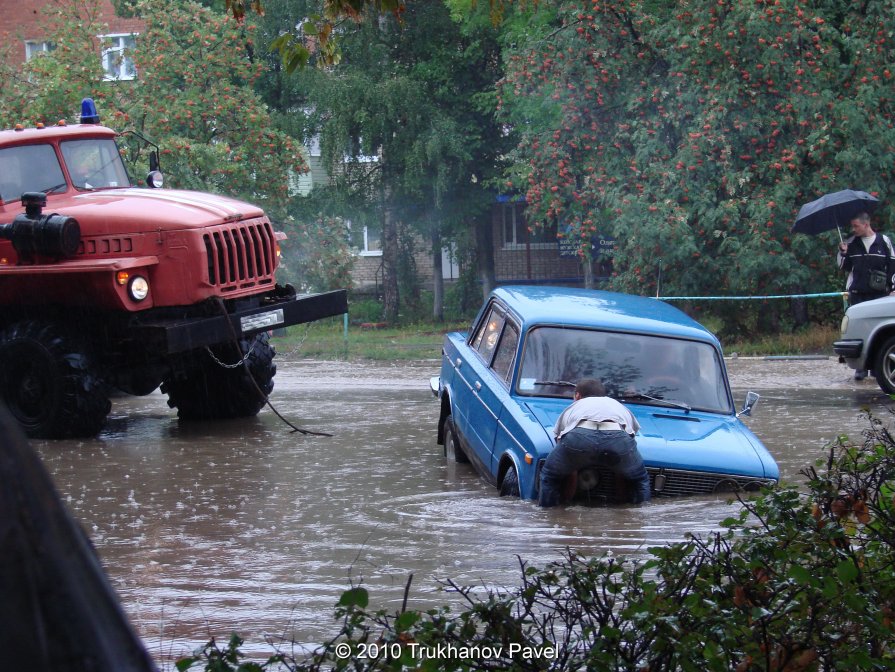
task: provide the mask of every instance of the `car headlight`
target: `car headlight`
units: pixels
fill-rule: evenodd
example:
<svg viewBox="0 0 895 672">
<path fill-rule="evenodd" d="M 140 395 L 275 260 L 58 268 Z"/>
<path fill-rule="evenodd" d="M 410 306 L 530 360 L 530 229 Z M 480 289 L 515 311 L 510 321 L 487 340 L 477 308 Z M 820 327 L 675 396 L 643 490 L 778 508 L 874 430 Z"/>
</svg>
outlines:
<svg viewBox="0 0 895 672">
<path fill-rule="evenodd" d="M 841 335 L 845 334 L 848 327 L 849 319 L 848 314 L 844 315 L 841 322 L 840 331 Z"/>
<path fill-rule="evenodd" d="M 149 283 L 147 279 L 141 276 L 136 276 L 131 278 L 128 284 L 128 293 L 133 300 L 138 302 L 143 300 L 149 295 Z"/>
</svg>

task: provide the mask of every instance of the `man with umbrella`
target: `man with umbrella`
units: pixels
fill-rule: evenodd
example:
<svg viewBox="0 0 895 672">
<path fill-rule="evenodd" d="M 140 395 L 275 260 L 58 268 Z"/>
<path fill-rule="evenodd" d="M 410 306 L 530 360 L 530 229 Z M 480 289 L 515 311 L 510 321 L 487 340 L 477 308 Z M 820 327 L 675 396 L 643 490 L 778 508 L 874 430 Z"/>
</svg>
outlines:
<svg viewBox="0 0 895 672">
<path fill-rule="evenodd" d="M 839 268 L 848 273 L 846 284 L 850 305 L 882 297 L 891 293 L 895 282 L 895 249 L 889 237 L 883 234 L 877 234 L 873 229 L 868 212 L 864 211 L 855 215 L 850 221 L 853 235 L 838 244 L 837 261 Z M 856 370 L 855 380 L 863 380 L 867 374 L 867 370 Z"/>
<path fill-rule="evenodd" d="M 850 305 L 887 296 L 895 286 L 895 250 L 889 237 L 875 232 L 870 221 L 870 215 L 879 203 L 878 199 L 866 192 L 847 189 L 825 195 L 801 207 L 792 231 L 815 235 L 834 228 L 838 231 L 840 240 L 837 256 L 838 267 L 849 274 L 845 283 Z M 844 241 L 839 228 L 849 221 L 853 235 Z M 855 378 L 860 381 L 866 377 L 867 370 L 855 371 Z"/>
</svg>

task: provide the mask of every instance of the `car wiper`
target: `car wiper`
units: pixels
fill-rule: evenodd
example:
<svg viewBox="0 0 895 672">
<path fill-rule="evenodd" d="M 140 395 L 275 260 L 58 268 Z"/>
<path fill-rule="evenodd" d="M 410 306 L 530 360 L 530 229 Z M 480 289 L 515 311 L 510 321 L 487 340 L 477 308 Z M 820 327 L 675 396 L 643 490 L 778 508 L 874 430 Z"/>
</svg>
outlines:
<svg viewBox="0 0 895 672">
<path fill-rule="evenodd" d="M 44 193 L 48 194 L 64 188 L 68 186 L 66 182 L 62 182 L 62 183 L 52 186 L 42 190 Z"/>
<path fill-rule="evenodd" d="M 549 386 L 553 386 L 576 387 L 576 384 L 571 382 L 562 380 L 556 381 L 541 381 L 537 380 L 532 384 L 536 385 Z"/>
<path fill-rule="evenodd" d="M 619 393 L 617 396 L 618 399 L 624 401 L 648 401 L 683 410 L 688 413 L 691 411 L 691 406 L 685 403 L 677 401 L 669 400 L 641 393 Z"/>
</svg>

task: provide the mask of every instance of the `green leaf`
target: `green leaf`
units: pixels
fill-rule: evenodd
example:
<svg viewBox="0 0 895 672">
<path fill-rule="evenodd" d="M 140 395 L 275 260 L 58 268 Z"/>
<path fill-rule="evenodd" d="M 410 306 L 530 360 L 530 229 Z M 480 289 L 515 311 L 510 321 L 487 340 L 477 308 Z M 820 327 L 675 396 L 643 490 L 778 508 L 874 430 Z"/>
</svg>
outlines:
<svg viewBox="0 0 895 672">
<path fill-rule="evenodd" d="M 343 593 L 338 603 L 339 606 L 350 607 L 358 607 L 362 609 L 367 607 L 369 603 L 369 598 L 368 591 L 361 587 L 356 587 L 348 590 Z"/>
<path fill-rule="evenodd" d="M 404 632 L 420 620 L 420 613 L 413 611 L 407 611 L 400 614 L 395 621 L 395 630 L 398 632 Z"/>
<path fill-rule="evenodd" d="M 805 568 L 798 565 L 792 565 L 788 572 L 788 576 L 800 584 L 807 585 L 812 584 L 812 574 Z"/>
<path fill-rule="evenodd" d="M 844 583 L 851 583 L 857 578 L 859 571 L 851 559 L 845 559 L 839 563 L 836 569 L 839 579 Z"/>
</svg>

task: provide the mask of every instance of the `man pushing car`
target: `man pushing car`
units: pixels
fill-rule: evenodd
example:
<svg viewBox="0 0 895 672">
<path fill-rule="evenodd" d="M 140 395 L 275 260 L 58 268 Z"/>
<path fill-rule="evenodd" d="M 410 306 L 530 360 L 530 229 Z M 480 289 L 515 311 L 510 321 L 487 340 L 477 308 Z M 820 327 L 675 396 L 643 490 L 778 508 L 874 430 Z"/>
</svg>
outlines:
<svg viewBox="0 0 895 672">
<path fill-rule="evenodd" d="M 585 377 L 577 382 L 572 403 L 558 418 L 554 430 L 556 445 L 547 457 L 541 472 L 539 495 L 539 506 L 550 507 L 565 503 L 563 494 L 566 489 L 568 478 L 583 468 L 603 467 L 611 471 L 627 483 L 627 498 L 632 504 L 650 500 L 650 480 L 634 438 L 640 427 L 636 419 L 623 404 L 608 396 L 601 381 Z"/>
</svg>

